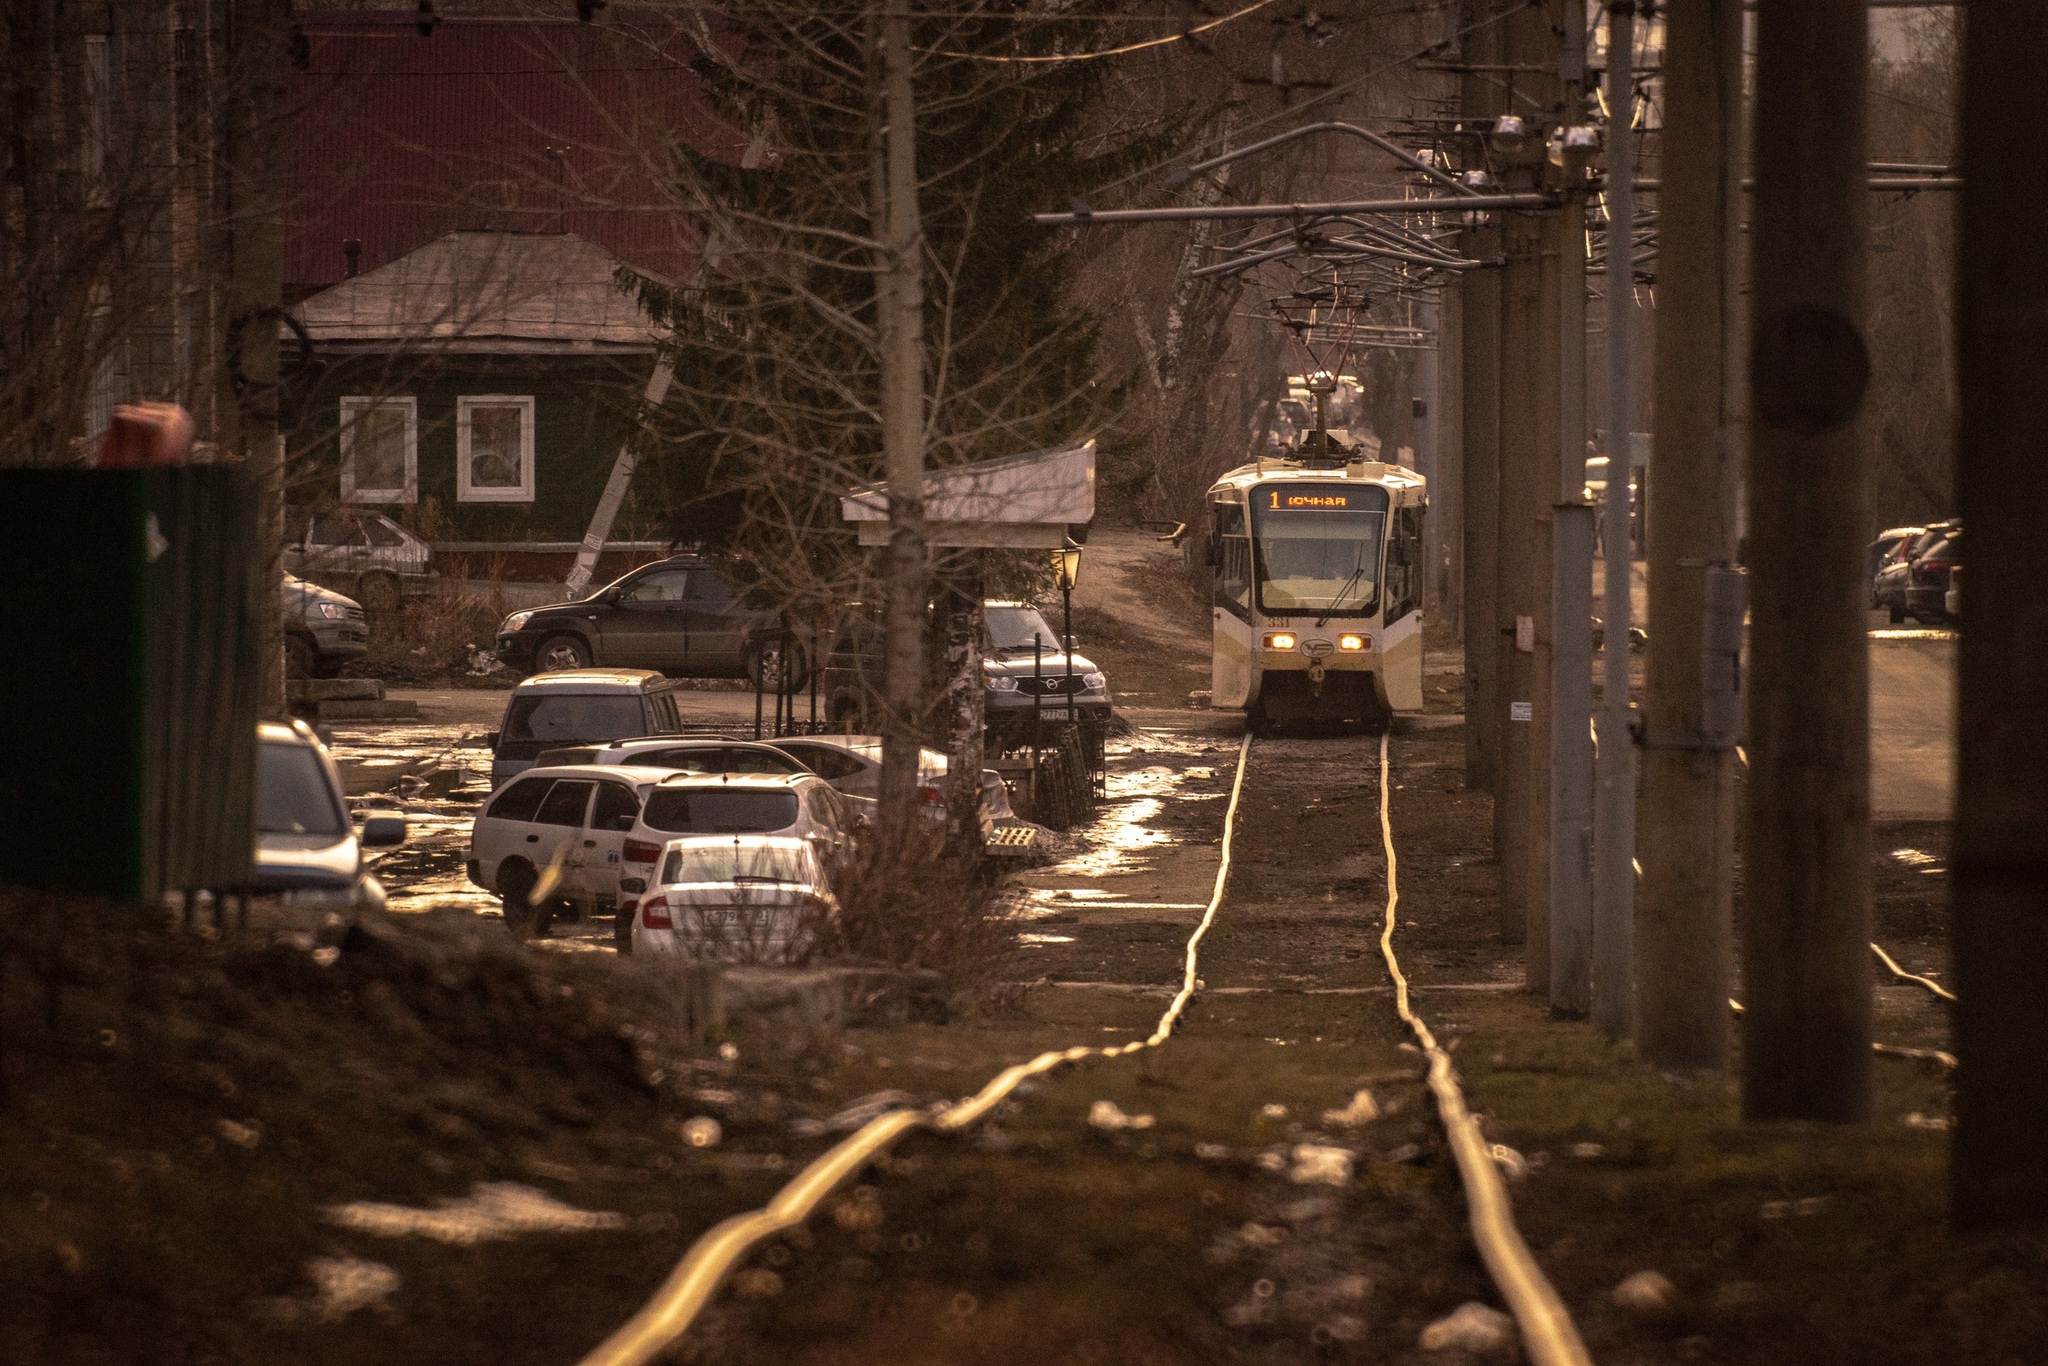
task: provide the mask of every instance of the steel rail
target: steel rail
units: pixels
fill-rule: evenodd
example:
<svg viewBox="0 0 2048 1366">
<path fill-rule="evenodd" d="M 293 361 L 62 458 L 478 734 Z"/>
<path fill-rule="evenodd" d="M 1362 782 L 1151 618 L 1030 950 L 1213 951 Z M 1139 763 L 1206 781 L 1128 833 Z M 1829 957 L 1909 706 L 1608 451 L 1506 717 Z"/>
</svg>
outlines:
<svg viewBox="0 0 2048 1366">
<path fill-rule="evenodd" d="M 1958 998 L 1954 993 L 1927 977 L 1907 972 L 1877 943 L 1872 941 L 1870 947 L 1877 957 L 1896 979 L 1921 986 L 1945 1002 L 1957 1004 Z"/>
<path fill-rule="evenodd" d="M 1466 1193 L 1471 1230 L 1479 1252 L 1521 1330 L 1524 1349 L 1535 1366 L 1592 1366 L 1590 1357 L 1563 1302 L 1534 1259 L 1513 1220 L 1512 1209 L 1492 1151 L 1464 1101 L 1449 1055 L 1439 1046 L 1428 1026 L 1410 1007 L 1408 984 L 1393 948 L 1398 900 L 1397 859 L 1389 813 L 1388 735 L 1380 739 L 1379 815 L 1387 868 L 1387 900 L 1380 946 L 1387 970 L 1394 981 L 1396 1008 L 1428 1058 L 1428 1086 L 1434 1094 Z"/>
<path fill-rule="evenodd" d="M 1002 1071 L 973 1096 L 930 1111 L 896 1110 L 877 1117 L 806 1166 L 763 1208 L 727 1218 L 699 1237 L 647 1303 L 628 1321 L 582 1359 L 581 1366 L 644 1366 L 683 1335 L 747 1252 L 772 1236 L 802 1223 L 830 1193 L 875 1156 L 914 1129 L 959 1132 L 984 1116 L 1023 1081 L 1075 1061 L 1123 1056 L 1165 1043 L 1197 988 L 1198 947 L 1216 917 L 1228 880 L 1235 823 L 1252 737 L 1244 735 L 1226 813 L 1218 871 L 1204 914 L 1186 945 L 1183 982 L 1149 1038 L 1111 1047 L 1079 1046 L 1048 1052 Z"/>
</svg>

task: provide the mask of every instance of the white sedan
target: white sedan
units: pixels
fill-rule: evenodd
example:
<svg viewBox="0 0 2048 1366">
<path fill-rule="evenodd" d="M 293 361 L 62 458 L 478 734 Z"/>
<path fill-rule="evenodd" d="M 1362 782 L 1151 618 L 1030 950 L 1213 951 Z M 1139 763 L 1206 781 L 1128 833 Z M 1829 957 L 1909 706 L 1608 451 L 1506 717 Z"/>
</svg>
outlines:
<svg viewBox="0 0 2048 1366">
<path fill-rule="evenodd" d="M 786 836 L 722 835 L 679 838 L 666 842 L 656 878 L 645 897 L 632 908 L 630 952 L 744 963 L 785 963 L 799 960 L 819 943 L 839 910 L 817 851 L 808 840 Z"/>
</svg>

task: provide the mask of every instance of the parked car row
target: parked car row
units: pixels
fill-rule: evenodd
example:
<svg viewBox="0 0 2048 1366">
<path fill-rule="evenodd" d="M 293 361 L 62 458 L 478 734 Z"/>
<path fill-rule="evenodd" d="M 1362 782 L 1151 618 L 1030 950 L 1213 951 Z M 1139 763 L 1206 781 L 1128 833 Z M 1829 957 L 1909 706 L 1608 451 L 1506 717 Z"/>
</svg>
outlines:
<svg viewBox="0 0 2048 1366">
<path fill-rule="evenodd" d="M 746 677 L 763 686 L 797 692 L 810 684 L 813 665 L 800 632 L 790 632 L 774 610 L 749 604 L 746 595 L 717 564 L 697 556 L 681 555 L 639 568 L 579 600 L 510 613 L 498 629 L 495 651 L 500 662 L 521 675 L 597 669 L 658 672 L 673 677 Z M 989 726 L 1000 739 L 1020 731 L 1035 715 L 1049 721 L 1107 722 L 1112 707 L 1106 678 L 1098 666 L 1067 646 L 1033 605 L 992 600 L 985 604 L 984 666 Z M 875 613 L 853 603 L 829 636 L 830 649 L 819 684 L 827 717 L 834 723 L 866 731 L 883 681 L 882 627 Z"/>
<path fill-rule="evenodd" d="M 1952 579 L 1961 562 L 1962 523 L 1953 518 L 1924 527 L 1899 527 L 1886 530 L 1866 548 L 1867 563 L 1871 570 L 1871 606 L 1887 611 L 1892 624 L 1901 624 L 1909 618 L 1922 623 L 1940 623 L 1956 619 L 1960 606 L 1959 593 L 1951 604 Z"/>
<path fill-rule="evenodd" d="M 775 956 L 799 953 L 815 940 L 816 917 L 836 908 L 830 884 L 845 868 L 856 838 L 874 819 L 882 750 L 881 736 L 803 736 L 764 742 L 681 735 L 673 681 L 650 670 L 590 669 L 536 674 L 513 688 L 500 730 L 490 736 L 494 790 L 474 820 L 466 872 L 473 883 L 499 896 L 509 928 L 523 935 L 544 934 L 557 915 L 613 915 L 616 945 L 626 953 L 649 934 L 664 947 Z M 924 748 L 917 773 L 922 809 L 942 820 L 949 781 L 946 755 Z M 1011 814 L 1000 775 L 985 771 L 980 787 L 985 823 Z M 735 870 L 756 856 L 773 866 L 773 875 Z M 735 918 L 740 904 L 760 906 L 760 916 Z"/>
</svg>

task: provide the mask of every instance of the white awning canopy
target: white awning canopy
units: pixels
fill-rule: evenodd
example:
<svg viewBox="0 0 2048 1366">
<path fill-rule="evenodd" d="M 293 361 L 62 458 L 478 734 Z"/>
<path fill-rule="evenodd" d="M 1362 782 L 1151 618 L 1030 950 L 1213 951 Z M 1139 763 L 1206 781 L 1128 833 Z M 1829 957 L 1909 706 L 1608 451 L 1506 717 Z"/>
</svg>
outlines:
<svg viewBox="0 0 2048 1366">
<path fill-rule="evenodd" d="M 1079 445 L 1044 449 L 926 473 L 923 483 L 928 544 L 942 547 L 1048 549 L 1061 547 L 1071 525 L 1089 523 L 1095 514 L 1095 444 L 1092 439 Z M 861 545 L 888 545 L 890 498 L 886 483 L 856 488 L 842 498 L 842 518 L 857 525 Z"/>
</svg>

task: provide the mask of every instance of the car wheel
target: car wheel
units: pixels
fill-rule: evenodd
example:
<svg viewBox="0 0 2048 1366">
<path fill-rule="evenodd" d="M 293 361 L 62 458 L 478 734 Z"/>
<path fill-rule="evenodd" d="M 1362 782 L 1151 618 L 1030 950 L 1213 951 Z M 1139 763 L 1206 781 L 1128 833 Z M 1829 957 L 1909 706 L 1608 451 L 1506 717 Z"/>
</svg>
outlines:
<svg viewBox="0 0 2048 1366">
<path fill-rule="evenodd" d="M 302 636 L 288 633 L 284 642 L 286 674 L 289 678 L 302 679 L 314 677 L 317 665 L 317 655 L 312 643 Z"/>
<path fill-rule="evenodd" d="M 587 668 L 593 663 L 590 649 L 582 640 L 573 635 L 559 634 L 544 639 L 536 650 L 535 657 L 536 672 L 543 672 Z"/>
<path fill-rule="evenodd" d="M 787 652 L 786 668 L 782 642 L 773 637 L 756 643 L 748 651 L 746 662 L 747 676 L 756 688 L 792 694 L 802 689 L 808 680 L 807 662 L 800 647 L 791 645 Z"/>
<path fill-rule="evenodd" d="M 633 949 L 632 942 L 632 926 L 637 914 L 637 899 L 630 903 L 624 903 L 615 911 L 613 929 L 615 949 L 620 955 L 630 955 Z"/>
<path fill-rule="evenodd" d="M 357 594 L 360 605 L 368 612 L 386 613 L 396 610 L 399 603 L 399 588 L 397 579 L 394 575 L 383 572 L 370 572 L 360 576 L 357 583 Z"/>
<path fill-rule="evenodd" d="M 1888 609 L 1890 624 L 1899 625 L 1905 623 L 1907 614 L 1903 609 L 1897 606 L 1893 606 Z"/>
<path fill-rule="evenodd" d="M 534 937 L 546 931 L 542 913 L 532 904 L 531 896 L 538 879 L 536 871 L 523 861 L 513 860 L 499 870 L 497 880 L 505 924 L 517 938 Z"/>
</svg>

